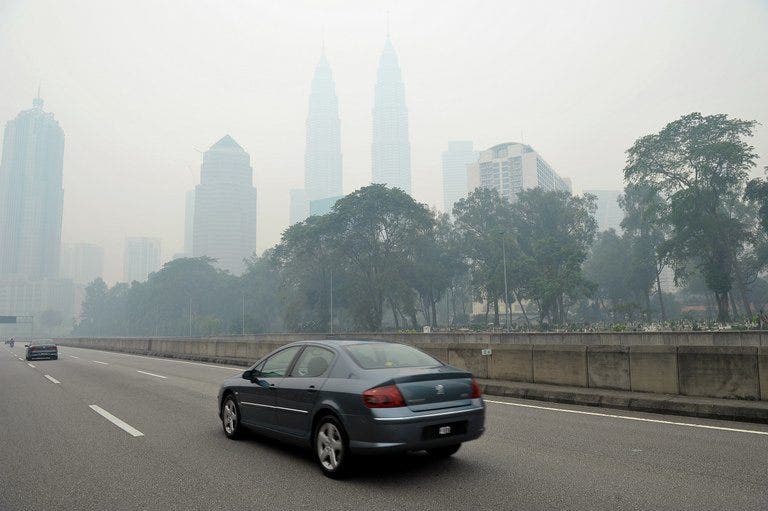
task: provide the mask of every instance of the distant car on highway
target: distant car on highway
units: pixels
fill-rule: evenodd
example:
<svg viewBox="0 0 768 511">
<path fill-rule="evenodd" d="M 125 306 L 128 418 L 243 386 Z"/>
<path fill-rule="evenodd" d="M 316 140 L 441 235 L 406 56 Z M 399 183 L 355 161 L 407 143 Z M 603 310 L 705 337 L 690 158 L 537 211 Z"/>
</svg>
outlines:
<svg viewBox="0 0 768 511">
<path fill-rule="evenodd" d="M 51 340 L 44 340 L 42 341 L 31 341 L 25 345 L 26 351 L 26 360 L 29 361 L 35 359 L 58 359 L 58 348 Z"/>
<path fill-rule="evenodd" d="M 348 473 L 352 456 L 357 455 L 424 450 L 436 457 L 447 457 L 456 453 L 462 443 L 480 437 L 484 431 L 485 406 L 479 386 L 470 373 L 445 364 L 418 349 L 403 344 L 373 341 L 337 340 L 300 341 L 280 348 L 257 362 L 242 374 L 224 381 L 218 395 L 219 415 L 228 438 L 239 438 L 246 427 L 274 438 L 310 447 L 324 474 L 335 479 Z"/>
</svg>

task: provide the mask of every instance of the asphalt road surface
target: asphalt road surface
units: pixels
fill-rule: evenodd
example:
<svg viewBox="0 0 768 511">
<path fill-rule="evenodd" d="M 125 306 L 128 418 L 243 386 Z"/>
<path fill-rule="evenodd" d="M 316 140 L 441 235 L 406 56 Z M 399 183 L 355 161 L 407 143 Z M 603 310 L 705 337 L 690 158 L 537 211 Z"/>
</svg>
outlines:
<svg viewBox="0 0 768 511">
<path fill-rule="evenodd" d="M 338 482 L 323 477 L 308 452 L 252 435 L 239 443 L 225 438 L 217 414 L 215 398 L 220 380 L 243 371 L 239 368 L 63 347 L 58 361 L 23 361 L 24 347 L 18 343 L 14 349 L 0 345 L 0 510 L 167 510 L 416 509 L 420 510 L 631 509 L 699 509 L 768 510 L 768 426 L 487 397 L 487 432 L 481 439 L 467 444 L 450 460 L 434 460 L 422 454 L 364 460 L 353 479 Z"/>
</svg>

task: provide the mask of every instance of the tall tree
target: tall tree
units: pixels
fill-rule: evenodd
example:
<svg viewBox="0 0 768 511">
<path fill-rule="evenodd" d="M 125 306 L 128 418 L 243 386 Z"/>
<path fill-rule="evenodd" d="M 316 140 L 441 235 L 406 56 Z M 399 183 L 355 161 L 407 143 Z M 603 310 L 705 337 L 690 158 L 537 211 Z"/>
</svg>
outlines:
<svg viewBox="0 0 768 511">
<path fill-rule="evenodd" d="M 594 217 L 596 209 L 595 197 L 588 195 L 580 197 L 561 191 L 546 191 L 540 188 L 520 191 L 517 201 L 513 206 L 514 222 L 520 254 L 521 274 L 525 276 L 524 295 L 537 303 L 541 320 L 545 318 L 556 325 L 567 322 L 567 300 L 591 295 L 594 291 L 594 284 L 585 279 L 582 267 L 594 238 L 597 227 Z"/>
<path fill-rule="evenodd" d="M 670 206 L 665 219 L 671 228 L 664 250 L 679 268 L 691 264 L 701 272 L 708 287 L 716 296 L 719 322 L 729 321 L 729 296 L 733 286 L 733 274 L 736 255 L 745 238 L 745 228 L 729 211 L 728 205 L 736 202 L 742 197 L 748 169 L 753 166 L 756 156 L 753 147 L 744 140 L 751 135 L 756 122 L 733 119 L 723 114 L 704 116 L 699 113 L 691 113 L 666 125 L 659 133 L 641 137 L 629 150 L 624 175 L 627 184 L 646 186 L 657 191 Z"/>
</svg>

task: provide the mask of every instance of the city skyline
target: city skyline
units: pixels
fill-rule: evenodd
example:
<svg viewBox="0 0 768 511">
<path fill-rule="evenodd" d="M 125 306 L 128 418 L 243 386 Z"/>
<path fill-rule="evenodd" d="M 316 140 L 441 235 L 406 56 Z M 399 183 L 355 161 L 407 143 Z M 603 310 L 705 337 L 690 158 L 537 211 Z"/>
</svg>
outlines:
<svg viewBox="0 0 768 511">
<path fill-rule="evenodd" d="M 149 21 L 136 6 L 108 2 L 69 6 L 13 2 L 0 5 L 0 56 L 14 79 L 0 82 L 0 120 L 13 119 L 42 80 L 46 102 L 67 131 L 63 241 L 96 243 L 104 247 L 108 282 L 121 278 L 123 237 L 140 234 L 162 238 L 166 256 L 183 250 L 185 192 L 196 185 L 200 149 L 223 133 L 233 133 L 251 153 L 262 200 L 259 204 L 259 252 L 274 244 L 288 223 L 288 190 L 302 186 L 308 74 L 316 65 L 321 21 L 325 26 L 326 51 L 331 59 L 341 115 L 344 194 L 370 182 L 371 109 L 377 61 L 385 34 L 384 10 L 347 2 L 329 8 L 297 3 L 278 16 L 270 10 L 248 5 L 212 13 L 196 4 L 180 10 L 171 4 L 159 7 Z M 448 140 L 473 140 L 478 149 L 508 140 L 524 140 L 542 152 L 553 167 L 574 178 L 582 189 L 621 189 L 625 150 L 641 136 L 692 110 L 760 120 L 753 143 L 761 157 L 755 175 L 768 163 L 768 109 L 761 99 L 768 83 L 764 51 L 768 36 L 759 29 L 768 19 L 765 7 L 756 3 L 646 4 L 619 3 L 599 6 L 564 2 L 546 6 L 493 2 L 473 7 L 475 15 L 468 19 L 466 5 L 449 2 L 437 12 L 426 2 L 391 5 L 392 34 L 406 77 L 412 151 L 413 197 L 438 209 L 443 204 L 440 155 Z M 483 28 L 481 20 L 489 16 L 525 17 L 538 21 L 511 34 L 501 26 Z M 701 30 L 681 34 L 677 26 L 694 21 Z M 166 47 L 162 54 L 135 52 L 135 48 Z M 98 15 L 108 22 L 97 26 L 83 22 Z M 95 38 L 104 41 L 100 48 L 91 48 Z M 573 22 L 589 16 L 589 26 Z M 632 62 L 619 74 L 616 65 Z M 640 35 L 653 29 L 652 41 Z M 51 33 L 60 43 L 48 45 Z"/>
</svg>

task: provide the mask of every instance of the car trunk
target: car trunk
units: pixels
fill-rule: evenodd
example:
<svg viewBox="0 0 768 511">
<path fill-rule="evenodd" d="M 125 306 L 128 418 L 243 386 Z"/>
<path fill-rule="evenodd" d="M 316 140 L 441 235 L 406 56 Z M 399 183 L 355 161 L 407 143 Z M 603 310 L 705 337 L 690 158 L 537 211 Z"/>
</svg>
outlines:
<svg viewBox="0 0 768 511">
<path fill-rule="evenodd" d="M 471 403 L 472 385 L 472 374 L 460 371 L 446 371 L 438 369 L 431 372 L 422 371 L 418 374 L 396 377 L 394 381 L 404 398 L 408 407 L 414 411 L 423 411 L 462 406 L 466 406 Z"/>
</svg>

